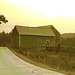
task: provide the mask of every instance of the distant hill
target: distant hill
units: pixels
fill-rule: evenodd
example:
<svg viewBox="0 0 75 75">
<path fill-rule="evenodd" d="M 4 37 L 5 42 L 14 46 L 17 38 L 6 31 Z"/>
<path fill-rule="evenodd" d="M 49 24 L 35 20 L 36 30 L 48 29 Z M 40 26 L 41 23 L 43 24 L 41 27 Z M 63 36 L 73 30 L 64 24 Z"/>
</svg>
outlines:
<svg viewBox="0 0 75 75">
<path fill-rule="evenodd" d="M 75 37 L 75 33 L 63 33 L 65 34 L 61 34 L 61 38 L 67 39 L 68 38 L 74 38 Z"/>
</svg>

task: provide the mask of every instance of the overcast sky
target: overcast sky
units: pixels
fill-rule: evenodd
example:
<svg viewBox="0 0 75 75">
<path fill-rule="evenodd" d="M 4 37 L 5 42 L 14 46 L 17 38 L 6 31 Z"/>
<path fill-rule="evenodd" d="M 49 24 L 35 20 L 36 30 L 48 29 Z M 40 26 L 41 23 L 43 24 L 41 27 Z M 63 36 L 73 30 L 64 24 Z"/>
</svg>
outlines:
<svg viewBox="0 0 75 75">
<path fill-rule="evenodd" d="M 75 0 L 0 0 L 0 15 L 2 14 L 7 18 L 9 22 L 6 24 L 2 23 L 0 26 L 0 32 L 4 31 L 9 32 L 10 32 L 15 25 L 19 25 L 30 26 L 36 26 L 51 25 L 51 24 L 61 33 L 75 33 Z"/>
</svg>

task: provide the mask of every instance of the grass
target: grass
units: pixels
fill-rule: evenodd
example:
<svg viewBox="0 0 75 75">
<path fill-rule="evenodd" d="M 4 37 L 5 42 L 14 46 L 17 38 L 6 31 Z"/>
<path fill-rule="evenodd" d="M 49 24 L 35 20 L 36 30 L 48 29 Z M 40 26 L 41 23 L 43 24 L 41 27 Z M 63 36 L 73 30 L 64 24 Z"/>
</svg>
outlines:
<svg viewBox="0 0 75 75">
<path fill-rule="evenodd" d="M 49 61 L 49 57 L 47 61 L 48 62 L 48 63 L 47 63 L 44 62 L 43 61 L 43 60 L 36 58 L 38 59 L 31 58 L 30 55 L 26 56 L 20 53 L 19 54 L 17 49 L 10 49 L 13 53 L 25 61 L 26 61 L 37 66 L 41 67 L 46 69 L 55 71 L 67 74 L 68 75 L 74 75 L 75 73 L 71 71 L 64 71 L 60 69 L 58 69 L 54 67 L 52 67 L 52 65 L 56 65 L 56 63 L 54 63 L 55 62 L 55 58 L 54 60 L 52 63 L 54 64 L 48 65 L 50 64 L 47 64 L 51 61 Z M 55 57 L 59 54 L 57 53 L 51 52 L 53 53 L 49 52 L 44 52 L 44 54 L 50 54 L 50 56 Z M 34 54 L 35 56 L 37 52 L 38 57 L 40 54 L 38 55 L 37 51 L 35 54 L 33 52 L 32 55 Z M 16 53 L 16 51 L 17 51 L 17 52 Z M 30 51 L 30 53 L 31 53 L 31 52 Z M 44 56 L 44 55 L 43 54 L 43 56 Z M 34 57 L 34 56 L 33 55 L 33 57 Z"/>
</svg>

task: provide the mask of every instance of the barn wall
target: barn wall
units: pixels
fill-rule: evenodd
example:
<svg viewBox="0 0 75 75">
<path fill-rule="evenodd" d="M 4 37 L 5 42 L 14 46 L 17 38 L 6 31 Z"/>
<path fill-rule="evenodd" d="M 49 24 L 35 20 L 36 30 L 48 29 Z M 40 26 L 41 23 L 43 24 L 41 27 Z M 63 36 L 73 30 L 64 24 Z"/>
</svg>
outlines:
<svg viewBox="0 0 75 75">
<path fill-rule="evenodd" d="M 52 26 L 51 27 L 51 28 L 55 34 L 56 35 L 55 38 L 55 45 L 58 45 L 60 42 L 61 41 L 60 36 L 61 36 L 59 32 Z"/>
<path fill-rule="evenodd" d="M 21 38 L 20 43 L 21 41 L 20 45 L 23 46 L 36 46 L 41 45 L 42 46 L 46 46 L 46 44 L 47 40 L 51 40 L 50 41 L 48 45 L 50 46 L 54 46 L 54 37 L 45 37 L 41 36 L 43 37 L 39 36 L 25 36 L 21 35 L 20 38 Z M 38 41 L 41 40 L 41 42 Z"/>
<path fill-rule="evenodd" d="M 12 32 L 12 38 L 11 36 L 12 40 L 12 47 L 17 48 L 18 48 L 19 44 L 19 35 L 16 29 L 16 27 Z"/>
</svg>

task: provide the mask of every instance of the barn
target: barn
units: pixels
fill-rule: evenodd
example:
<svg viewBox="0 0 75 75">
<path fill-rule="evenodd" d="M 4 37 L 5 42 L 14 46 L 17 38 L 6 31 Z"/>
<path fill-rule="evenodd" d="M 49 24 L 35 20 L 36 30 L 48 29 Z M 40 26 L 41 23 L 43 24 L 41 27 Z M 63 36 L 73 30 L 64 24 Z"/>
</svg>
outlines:
<svg viewBox="0 0 75 75">
<path fill-rule="evenodd" d="M 56 46 L 59 42 L 60 44 L 60 34 L 52 25 L 44 26 L 34 27 L 22 26 L 18 26 L 16 25 L 12 31 L 12 46 L 16 48 L 25 47 L 33 46 L 31 47 L 36 46 L 37 47 L 38 46 L 42 46 L 40 47 L 45 46 L 43 47 L 47 46 L 51 46 L 49 47 L 54 46 Z"/>
</svg>

